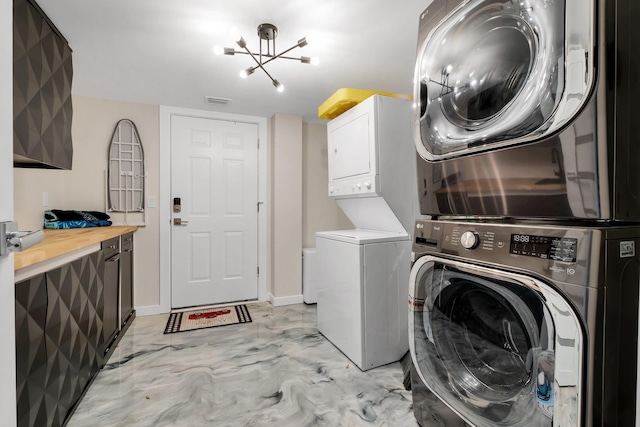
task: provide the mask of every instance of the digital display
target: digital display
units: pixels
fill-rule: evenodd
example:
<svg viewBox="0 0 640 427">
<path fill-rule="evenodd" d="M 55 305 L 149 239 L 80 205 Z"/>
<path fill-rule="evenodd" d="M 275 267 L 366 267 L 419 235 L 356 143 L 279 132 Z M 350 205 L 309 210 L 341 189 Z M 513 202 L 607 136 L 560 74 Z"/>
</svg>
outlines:
<svg viewBox="0 0 640 427">
<path fill-rule="evenodd" d="M 567 262 L 576 262 L 578 239 L 520 234 L 512 234 L 511 239 L 509 252 L 512 254 L 522 255 Z"/>
</svg>

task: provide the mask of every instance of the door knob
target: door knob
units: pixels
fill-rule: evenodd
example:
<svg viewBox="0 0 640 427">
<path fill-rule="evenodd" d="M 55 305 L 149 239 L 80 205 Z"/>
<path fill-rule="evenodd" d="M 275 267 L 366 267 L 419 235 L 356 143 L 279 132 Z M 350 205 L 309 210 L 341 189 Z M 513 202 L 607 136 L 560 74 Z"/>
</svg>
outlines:
<svg viewBox="0 0 640 427">
<path fill-rule="evenodd" d="M 180 218 L 174 218 L 173 221 L 173 225 L 187 225 L 188 223 L 188 221 L 183 220 Z"/>
</svg>

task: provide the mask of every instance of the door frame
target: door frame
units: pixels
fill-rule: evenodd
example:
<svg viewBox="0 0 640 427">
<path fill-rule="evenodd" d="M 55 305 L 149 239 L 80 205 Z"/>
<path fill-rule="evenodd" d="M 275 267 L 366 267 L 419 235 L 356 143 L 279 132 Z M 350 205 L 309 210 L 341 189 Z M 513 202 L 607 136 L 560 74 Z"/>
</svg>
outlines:
<svg viewBox="0 0 640 427">
<path fill-rule="evenodd" d="M 0 383 L 0 394 L 3 398 L 0 402 L 0 419 L 5 420 L 6 425 L 17 425 L 16 402 L 15 320 L 14 254 L 0 258 L 0 320 L 3 326 L 0 337 L 4 345 L 0 352 L 0 373 L 2 377 L 9 379 Z M 13 145 L 13 104 L 12 97 L 5 95 L 0 98 L 0 178 L 3 189 L 3 199 L 0 205 L 0 221 L 11 221 L 14 217 Z M 13 49 L 12 2 L 0 0 L 0 92 L 7 94 L 13 94 Z"/>
<path fill-rule="evenodd" d="M 160 256 L 160 313 L 167 313 L 171 311 L 171 244 L 171 173 L 161 173 L 165 171 L 171 171 L 171 116 L 182 116 L 257 124 L 259 141 L 258 154 L 258 202 L 262 203 L 258 216 L 258 266 L 260 273 L 258 277 L 258 301 L 268 301 L 267 278 L 269 273 L 267 265 L 267 214 L 269 207 L 267 195 L 267 182 L 268 178 L 267 169 L 267 118 L 184 108 L 160 105 L 159 126 L 160 147 L 159 154 L 160 166 L 159 188 Z"/>
</svg>

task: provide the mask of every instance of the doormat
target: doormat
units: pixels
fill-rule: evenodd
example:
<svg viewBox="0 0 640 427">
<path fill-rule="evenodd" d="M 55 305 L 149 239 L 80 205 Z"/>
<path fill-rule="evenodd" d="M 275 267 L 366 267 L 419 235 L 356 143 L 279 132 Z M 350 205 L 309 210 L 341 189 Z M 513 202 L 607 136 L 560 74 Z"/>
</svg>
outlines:
<svg viewBox="0 0 640 427">
<path fill-rule="evenodd" d="M 252 322 L 247 306 L 243 304 L 241 305 L 205 309 L 171 313 L 168 320 L 164 333 L 166 334 L 229 325 Z"/>
</svg>

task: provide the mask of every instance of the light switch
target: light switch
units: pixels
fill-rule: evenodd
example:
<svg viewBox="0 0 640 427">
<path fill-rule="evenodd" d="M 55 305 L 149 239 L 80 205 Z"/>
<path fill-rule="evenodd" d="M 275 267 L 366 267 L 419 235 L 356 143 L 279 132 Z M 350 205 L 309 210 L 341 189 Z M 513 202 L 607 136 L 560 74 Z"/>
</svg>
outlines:
<svg viewBox="0 0 640 427">
<path fill-rule="evenodd" d="M 49 205 L 49 195 L 47 191 L 43 192 L 43 207 L 48 207 Z"/>
<path fill-rule="evenodd" d="M 150 194 L 147 198 L 147 207 L 150 208 L 156 208 L 157 205 L 156 196 L 151 196 Z"/>
</svg>

